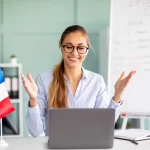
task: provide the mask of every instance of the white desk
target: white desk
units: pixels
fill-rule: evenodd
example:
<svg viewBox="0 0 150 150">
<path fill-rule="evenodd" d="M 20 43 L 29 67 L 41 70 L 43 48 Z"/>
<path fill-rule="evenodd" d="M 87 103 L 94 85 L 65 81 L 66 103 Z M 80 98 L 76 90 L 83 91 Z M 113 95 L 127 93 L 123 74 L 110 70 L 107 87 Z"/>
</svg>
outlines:
<svg viewBox="0 0 150 150">
<path fill-rule="evenodd" d="M 0 150 L 48 150 L 48 146 L 47 141 L 48 141 L 48 137 L 39 137 L 35 138 L 31 137 L 12 137 L 14 138 L 9 137 L 5 137 L 4 139 L 9 145 L 9 146 L 4 148 L 0 148 Z M 144 141 L 143 143 L 143 141 L 138 144 L 140 145 L 136 145 L 132 143 L 129 141 L 119 140 L 115 139 L 114 141 L 114 145 L 113 149 L 110 150 L 150 150 L 150 141 Z"/>
</svg>

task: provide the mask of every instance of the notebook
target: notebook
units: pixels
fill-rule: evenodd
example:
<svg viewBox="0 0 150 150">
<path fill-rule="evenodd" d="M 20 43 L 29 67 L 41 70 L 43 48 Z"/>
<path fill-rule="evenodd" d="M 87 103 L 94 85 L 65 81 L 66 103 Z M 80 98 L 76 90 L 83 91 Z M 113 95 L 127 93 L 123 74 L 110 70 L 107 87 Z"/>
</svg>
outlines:
<svg viewBox="0 0 150 150">
<path fill-rule="evenodd" d="M 114 136 L 115 138 L 128 140 L 137 141 L 147 140 L 150 139 L 150 131 L 149 130 L 135 129 L 128 129 L 124 130 L 117 130 L 115 131 Z"/>
</svg>

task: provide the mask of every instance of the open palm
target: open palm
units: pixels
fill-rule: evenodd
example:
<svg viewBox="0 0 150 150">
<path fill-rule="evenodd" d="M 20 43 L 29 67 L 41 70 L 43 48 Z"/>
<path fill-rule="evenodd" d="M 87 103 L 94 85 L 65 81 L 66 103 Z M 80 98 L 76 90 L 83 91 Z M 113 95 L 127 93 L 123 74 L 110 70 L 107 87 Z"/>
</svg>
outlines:
<svg viewBox="0 0 150 150">
<path fill-rule="evenodd" d="M 24 75 L 21 73 L 21 76 L 24 87 L 28 94 L 30 98 L 35 99 L 37 98 L 37 94 L 38 88 L 30 73 L 27 73 L 27 75 L 28 79 L 26 79 Z"/>
<path fill-rule="evenodd" d="M 135 69 L 134 71 L 131 71 L 126 77 L 125 72 L 122 73 L 120 77 L 117 81 L 115 85 L 115 95 L 120 96 L 121 96 L 125 89 L 128 85 L 130 81 L 132 78 L 132 76 L 136 73 Z"/>
</svg>

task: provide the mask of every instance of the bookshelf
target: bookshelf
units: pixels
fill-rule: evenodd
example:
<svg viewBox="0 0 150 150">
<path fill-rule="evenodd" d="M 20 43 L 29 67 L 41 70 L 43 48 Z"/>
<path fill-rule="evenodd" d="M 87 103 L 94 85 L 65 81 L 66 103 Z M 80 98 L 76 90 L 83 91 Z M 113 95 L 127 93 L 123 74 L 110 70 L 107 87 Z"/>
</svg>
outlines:
<svg viewBox="0 0 150 150">
<path fill-rule="evenodd" d="M 6 86 L 10 91 L 8 91 L 11 101 L 11 102 L 16 109 L 16 111 L 15 111 L 7 116 L 8 117 L 3 118 L 3 136 L 14 137 L 22 137 L 23 135 L 23 104 L 22 87 L 22 83 L 20 75 L 20 72 L 22 72 L 22 64 L 18 63 L 20 64 L 2 63 L 0 63 L 0 67 L 3 71 L 5 79 L 7 78 L 7 79 L 10 78 L 10 83 L 11 87 L 8 88 L 8 84 L 6 84 Z M 17 85 L 12 85 L 15 83 Z M 6 79 L 5 81 L 5 83 L 6 83 Z M 14 89 L 15 91 L 12 90 Z M 14 79 L 16 80 L 13 80 Z"/>
</svg>

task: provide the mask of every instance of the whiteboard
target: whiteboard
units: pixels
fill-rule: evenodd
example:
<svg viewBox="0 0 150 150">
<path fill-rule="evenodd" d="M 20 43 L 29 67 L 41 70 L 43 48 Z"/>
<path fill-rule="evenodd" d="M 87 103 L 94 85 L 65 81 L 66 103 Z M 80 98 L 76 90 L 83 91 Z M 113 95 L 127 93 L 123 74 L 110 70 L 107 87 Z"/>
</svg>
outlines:
<svg viewBox="0 0 150 150">
<path fill-rule="evenodd" d="M 121 75 L 122 71 L 126 71 L 127 75 L 131 70 L 136 70 L 137 72 L 133 77 L 129 85 L 125 90 L 123 97 L 123 104 L 120 112 L 129 113 L 143 113 L 150 114 L 150 0 L 111 0 L 110 22 L 109 43 L 109 51 L 108 82 L 108 92 L 111 97 L 114 93 L 114 85 L 116 81 L 119 77 Z"/>
</svg>

